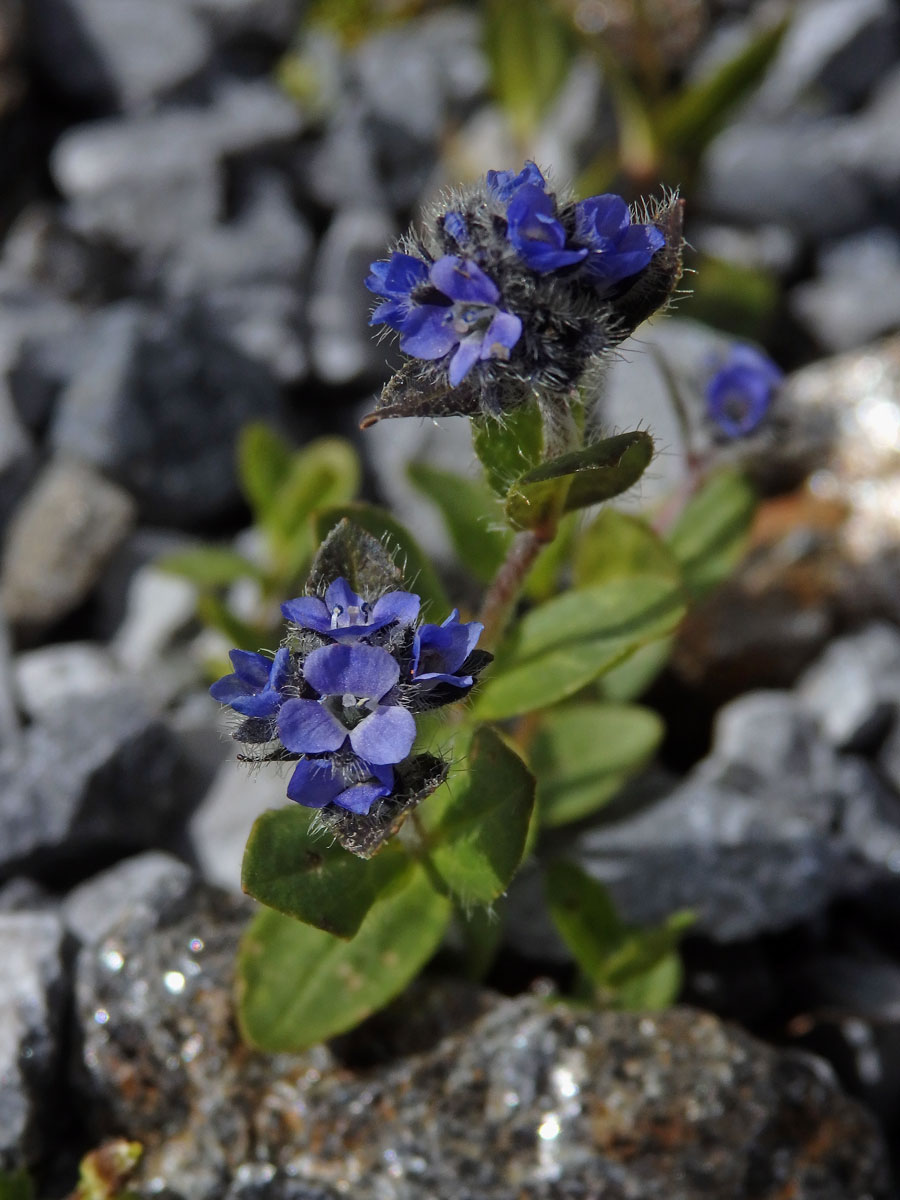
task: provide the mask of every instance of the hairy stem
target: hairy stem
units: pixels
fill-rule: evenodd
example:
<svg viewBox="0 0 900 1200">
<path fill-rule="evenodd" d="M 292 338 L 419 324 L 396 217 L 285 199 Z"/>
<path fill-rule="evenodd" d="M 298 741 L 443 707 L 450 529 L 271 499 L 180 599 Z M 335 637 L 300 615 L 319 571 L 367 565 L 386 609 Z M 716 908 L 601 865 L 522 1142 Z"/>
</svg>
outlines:
<svg viewBox="0 0 900 1200">
<path fill-rule="evenodd" d="M 480 646 L 489 650 L 494 648 L 504 632 L 525 579 L 546 539 L 541 539 L 536 531 L 525 531 L 518 533 L 511 544 L 505 560 L 499 569 L 485 596 L 479 618 L 485 628 L 479 642 Z"/>
</svg>

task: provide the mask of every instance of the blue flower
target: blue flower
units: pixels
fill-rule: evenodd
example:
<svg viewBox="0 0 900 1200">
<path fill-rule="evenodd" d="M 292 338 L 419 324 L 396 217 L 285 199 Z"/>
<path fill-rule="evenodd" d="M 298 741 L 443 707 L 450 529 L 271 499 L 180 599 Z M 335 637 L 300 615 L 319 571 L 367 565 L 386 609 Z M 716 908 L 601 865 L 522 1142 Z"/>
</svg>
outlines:
<svg viewBox="0 0 900 1200">
<path fill-rule="evenodd" d="M 597 286 L 606 289 L 646 268 L 655 253 L 665 245 L 665 237 L 662 231 L 654 225 L 632 224 L 629 208 L 622 198 L 613 194 L 604 194 L 584 200 L 575 206 L 576 227 L 575 240 L 589 248 L 589 252 L 583 268 Z"/>
<path fill-rule="evenodd" d="M 413 657 L 410 671 L 413 684 L 424 690 L 430 690 L 439 684 L 445 683 L 461 689 L 469 689 L 474 683 L 473 676 L 456 674 L 474 649 L 483 630 L 483 625 L 477 622 L 464 623 L 458 622 L 458 610 L 454 610 L 441 625 L 424 624 L 416 632 L 413 644 Z"/>
<path fill-rule="evenodd" d="M 417 619 L 420 605 L 420 598 L 411 592 L 399 591 L 385 593 L 374 604 L 370 604 L 354 592 L 345 579 L 339 577 L 327 589 L 324 600 L 314 597 L 300 597 L 286 602 L 280 607 L 285 618 L 302 628 L 309 629 L 339 641 L 350 641 L 369 635 L 392 623 L 411 624 Z"/>
<path fill-rule="evenodd" d="M 727 438 L 739 438 L 752 432 L 764 418 L 768 410 L 775 390 L 783 380 L 783 372 L 766 356 L 748 345 L 735 345 L 731 350 L 728 358 L 709 380 L 706 389 L 707 413 Z"/>
<path fill-rule="evenodd" d="M 229 655 L 235 672 L 225 676 L 213 684 L 209 690 L 213 698 L 244 716 L 266 718 L 275 716 L 284 702 L 283 688 L 288 681 L 291 671 L 291 657 L 288 648 L 280 648 L 272 660 L 261 654 L 240 650 L 232 650 Z"/>
<path fill-rule="evenodd" d="M 288 784 L 287 791 L 288 798 L 308 808 L 322 808 L 330 804 L 358 814 L 367 814 L 375 801 L 390 795 L 394 780 L 392 767 L 369 764 L 357 759 L 350 767 L 342 769 L 331 758 L 305 758 L 298 763 Z M 348 775 L 351 780 L 356 778 L 356 782 L 348 782 Z"/>
<path fill-rule="evenodd" d="M 532 184 L 525 184 L 517 188 L 507 208 L 508 238 L 526 264 L 540 274 L 558 270 L 581 262 L 590 254 L 587 248 L 566 249 L 566 233 L 556 214 L 555 200 L 542 189 Z"/>
<path fill-rule="evenodd" d="M 535 187 L 543 191 L 546 187 L 546 180 L 541 172 L 534 162 L 529 160 L 518 174 L 511 171 L 499 171 L 489 170 L 486 174 L 486 185 L 489 196 L 500 203 L 505 203 L 511 199 L 520 188 L 527 185 Z"/>
<path fill-rule="evenodd" d="M 362 644 L 333 644 L 313 650 L 303 665 L 304 679 L 320 695 L 318 700 L 294 698 L 286 702 L 279 713 L 278 730 L 282 742 L 289 751 L 304 754 L 332 754 L 348 746 L 364 762 L 381 766 L 400 762 L 409 754 L 416 734 L 415 719 L 390 696 L 399 679 L 400 668 L 395 658 L 386 649 Z"/>
<path fill-rule="evenodd" d="M 429 282 L 447 301 L 443 303 L 414 304 L 409 294 L 405 301 L 394 295 L 394 304 L 386 315 L 379 316 L 387 306 L 382 304 L 372 315 L 372 323 L 386 322 L 401 332 L 400 349 L 405 353 L 421 360 L 440 360 L 448 357 L 448 378 L 451 387 L 457 387 L 477 362 L 493 359 L 507 360 L 523 331 L 520 317 L 499 307 L 500 292 L 497 286 L 473 261 L 451 255 L 445 255 L 433 263 L 428 273 Z"/>
<path fill-rule="evenodd" d="M 411 293 L 414 288 L 428 283 L 428 265 L 416 257 L 394 251 L 389 260 L 381 260 L 370 264 L 370 273 L 365 282 L 365 286 L 374 293 L 389 298 L 386 302 L 377 307 L 370 318 L 369 324 L 384 323 L 397 330 L 401 330 L 412 302 Z"/>
</svg>

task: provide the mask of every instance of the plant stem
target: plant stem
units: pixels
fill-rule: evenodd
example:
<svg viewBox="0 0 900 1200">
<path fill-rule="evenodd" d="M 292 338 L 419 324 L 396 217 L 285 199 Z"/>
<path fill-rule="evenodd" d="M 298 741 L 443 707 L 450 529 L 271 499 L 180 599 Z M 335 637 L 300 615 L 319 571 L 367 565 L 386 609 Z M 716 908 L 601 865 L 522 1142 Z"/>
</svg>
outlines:
<svg viewBox="0 0 900 1200">
<path fill-rule="evenodd" d="M 505 560 L 495 576 L 485 596 L 479 618 L 485 628 L 479 642 L 480 647 L 492 649 L 500 639 L 507 625 L 516 600 L 526 577 L 544 543 L 535 531 L 525 531 L 518 533 L 511 544 Z"/>
</svg>

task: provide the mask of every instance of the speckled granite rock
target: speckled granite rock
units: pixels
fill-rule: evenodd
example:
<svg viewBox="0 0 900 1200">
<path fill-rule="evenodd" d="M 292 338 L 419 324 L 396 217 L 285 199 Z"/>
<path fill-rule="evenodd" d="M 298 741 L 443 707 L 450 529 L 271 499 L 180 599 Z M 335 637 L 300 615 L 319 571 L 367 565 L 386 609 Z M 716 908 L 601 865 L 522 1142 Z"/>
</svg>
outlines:
<svg viewBox="0 0 900 1200">
<path fill-rule="evenodd" d="M 84 1081 L 100 1134 L 111 1129 L 146 1143 L 138 1186 L 144 1194 L 196 1200 L 261 1196 L 295 1200 L 331 1200 L 349 1194 L 393 1200 L 585 1200 L 657 1200 L 776 1200 L 888 1200 L 883 1150 L 870 1118 L 838 1091 L 829 1068 L 816 1059 L 774 1051 L 710 1016 L 683 1009 L 652 1017 L 581 1012 L 531 996 L 494 1002 L 472 1026 L 404 1059 L 364 1071 L 339 1066 L 325 1046 L 300 1056 L 262 1056 L 239 1045 L 230 1001 L 232 955 L 249 905 L 200 884 L 195 890 L 127 918 L 78 961 L 77 1008 L 82 1028 Z"/>
</svg>

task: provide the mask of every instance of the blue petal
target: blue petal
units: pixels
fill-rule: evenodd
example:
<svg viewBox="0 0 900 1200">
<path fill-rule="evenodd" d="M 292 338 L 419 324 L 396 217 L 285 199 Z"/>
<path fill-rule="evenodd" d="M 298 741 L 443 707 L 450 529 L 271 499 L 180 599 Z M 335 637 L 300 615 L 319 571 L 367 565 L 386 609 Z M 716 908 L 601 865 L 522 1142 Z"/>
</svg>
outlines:
<svg viewBox="0 0 900 1200">
<path fill-rule="evenodd" d="M 469 233 L 464 219 L 460 213 L 454 212 L 447 212 L 443 218 L 443 222 L 444 230 L 461 246 L 468 242 L 469 238 Z"/>
<path fill-rule="evenodd" d="M 481 356 L 482 342 L 482 335 L 475 334 L 467 337 L 460 342 L 458 349 L 450 360 L 448 376 L 451 387 L 456 387 L 465 377 Z"/>
<path fill-rule="evenodd" d="M 544 189 L 547 184 L 542 174 L 534 162 L 529 160 L 525 165 L 522 171 L 515 175 L 512 171 L 499 171 L 489 170 L 486 175 L 487 187 L 493 198 L 501 202 L 507 202 L 519 188 L 526 185 L 532 185 Z"/>
<path fill-rule="evenodd" d="M 500 293 L 495 283 L 472 261 L 455 256 L 447 255 L 436 261 L 430 271 L 431 282 L 443 293 L 454 301 L 490 305 L 495 304 L 500 297 Z"/>
<path fill-rule="evenodd" d="M 356 753 L 366 761 L 377 765 L 399 763 L 409 754 L 416 736 L 416 722 L 407 710 L 398 706 L 380 706 L 350 732 L 350 743 Z"/>
<path fill-rule="evenodd" d="M 344 781 L 334 769 L 330 760 L 304 759 L 297 763 L 287 787 L 287 795 L 289 799 L 310 808 L 321 808 L 334 801 L 344 788 Z"/>
<path fill-rule="evenodd" d="M 248 694 L 248 684 L 235 674 L 230 674 L 220 678 L 210 686 L 209 691 L 212 698 L 223 704 L 231 705 L 235 699 Z"/>
<path fill-rule="evenodd" d="M 588 198 L 576 205 L 576 237 L 590 244 L 599 238 L 616 240 L 630 227 L 630 212 L 628 206 L 622 197 L 614 194 L 604 194 Z"/>
<path fill-rule="evenodd" d="M 286 647 L 282 647 L 277 652 L 273 661 L 267 687 L 279 691 L 283 688 L 290 678 L 291 670 L 291 653 Z"/>
<path fill-rule="evenodd" d="M 310 629 L 320 633 L 330 633 L 330 611 L 320 598 L 314 597 L 300 597 L 283 603 L 281 607 L 282 613 L 287 620 L 297 625 L 301 628 Z"/>
<path fill-rule="evenodd" d="M 396 330 L 402 332 L 410 313 L 409 303 L 402 301 L 388 300 L 377 306 L 370 316 L 368 324 L 371 326 L 383 323 Z"/>
<path fill-rule="evenodd" d="M 336 751 L 346 741 L 347 731 L 319 702 L 303 699 L 291 699 L 284 703 L 278 716 L 278 730 L 281 741 L 288 750 L 298 753 L 322 753 Z"/>
<path fill-rule="evenodd" d="M 390 794 L 391 787 L 371 781 L 352 786 L 341 792 L 334 800 L 335 805 L 358 814 L 367 814 L 375 801 Z"/>
<path fill-rule="evenodd" d="M 580 262 L 587 256 L 587 250 L 583 248 L 565 250 L 566 235 L 561 223 L 555 218 L 555 205 L 552 197 L 535 187 L 527 185 L 520 188 L 510 203 L 507 214 L 509 239 L 527 264 L 541 274 Z"/>
<path fill-rule="evenodd" d="M 255 695 L 246 695 L 238 697 L 231 701 L 231 707 L 241 715 L 260 718 L 274 717 L 282 705 L 284 698 L 276 691 L 267 689 Z"/>
<path fill-rule="evenodd" d="M 506 361 L 509 357 L 509 352 L 517 343 L 522 331 L 522 322 L 519 317 L 504 310 L 498 310 L 495 315 L 483 338 L 480 357 L 483 359 L 494 358 Z"/>
<path fill-rule="evenodd" d="M 372 610 L 370 625 L 372 629 L 380 628 L 389 623 L 395 621 L 401 624 L 411 624 L 417 619 L 421 602 L 419 596 L 413 593 L 402 591 L 394 591 L 385 594 L 376 602 Z"/>
<path fill-rule="evenodd" d="M 361 608 L 363 603 L 362 597 L 353 591 L 346 580 L 342 577 L 337 577 L 326 590 L 325 597 L 325 604 L 331 614 L 337 607 L 344 611 L 352 607 Z"/>
<path fill-rule="evenodd" d="M 718 372 L 707 386 L 707 403 L 710 416 L 728 437 L 744 437 L 754 430 L 765 416 L 771 402 L 772 386 L 768 376 L 755 368 L 738 365 L 730 365 Z"/>
<path fill-rule="evenodd" d="M 440 683 L 446 683 L 461 689 L 472 687 L 475 679 L 471 676 L 459 676 L 451 674 L 430 672 L 416 677 L 416 683 L 423 685 L 422 690 L 427 691 Z"/>
<path fill-rule="evenodd" d="M 743 344 L 739 344 L 732 347 L 728 361 L 729 365 L 745 367 L 754 371 L 764 378 L 774 387 L 779 385 L 783 380 L 784 374 L 766 355 L 751 346 Z"/>
<path fill-rule="evenodd" d="M 412 289 L 428 280 L 428 265 L 418 258 L 399 252 L 394 252 L 389 260 L 375 262 L 370 266 L 371 273 L 364 283 L 370 291 L 395 299 L 408 299 Z"/>
<path fill-rule="evenodd" d="M 318 648 L 308 656 L 303 668 L 306 681 L 322 695 L 349 695 L 379 700 L 398 682 L 400 670 L 397 661 L 384 649 L 368 645 L 340 643 Z"/>
<path fill-rule="evenodd" d="M 261 654 L 236 649 L 229 652 L 229 657 L 235 669 L 236 676 L 244 681 L 249 685 L 262 688 L 268 680 L 272 664 L 272 660 Z"/>
<path fill-rule="evenodd" d="M 400 343 L 400 349 L 411 356 L 429 360 L 442 358 L 458 343 L 458 337 L 447 320 L 452 316 L 452 308 L 433 305 L 422 305 L 412 310 L 405 324 Z"/>
</svg>

